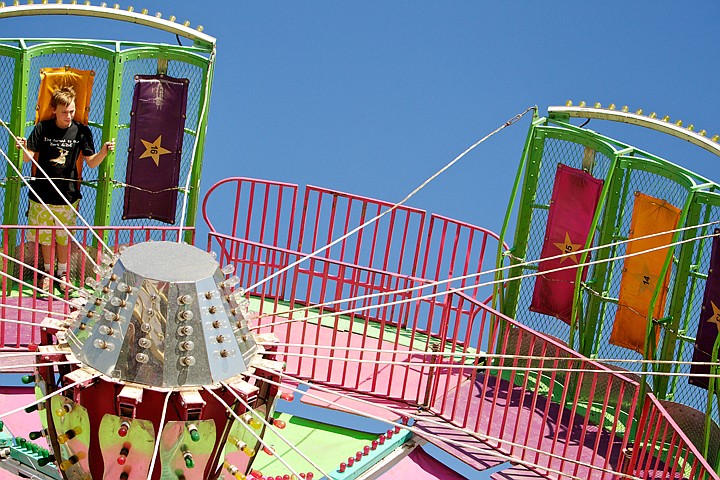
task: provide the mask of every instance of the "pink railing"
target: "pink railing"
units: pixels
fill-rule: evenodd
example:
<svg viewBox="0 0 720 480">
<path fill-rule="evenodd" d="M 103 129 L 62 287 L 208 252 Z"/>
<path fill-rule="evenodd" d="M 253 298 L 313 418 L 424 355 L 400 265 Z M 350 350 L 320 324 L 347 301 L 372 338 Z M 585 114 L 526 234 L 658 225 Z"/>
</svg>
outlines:
<svg viewBox="0 0 720 480">
<path fill-rule="evenodd" d="M 286 374 L 350 392 L 363 392 L 407 408 L 423 407 L 457 427 L 474 432 L 484 443 L 533 467 L 539 474 L 558 479 L 569 473 L 576 478 L 616 478 L 617 472 L 651 471 L 647 478 L 659 478 L 664 469 L 693 474 L 691 478 L 718 478 L 686 436 L 663 414 L 664 425 L 650 441 L 633 445 L 630 433 L 647 431 L 659 418 L 637 410 L 654 397 L 642 396 L 638 382 L 575 353 L 560 342 L 529 329 L 466 294 L 451 292 L 449 286 L 427 286 L 423 294 L 397 291 L 429 284 L 429 280 L 391 273 L 324 258 L 312 258 L 251 293 L 261 314 L 256 324 L 258 333 L 274 333 L 280 342 L 272 347 L 287 365 Z M 211 233 L 208 246 L 219 251 L 222 262 L 235 264 L 242 285 L 252 284 L 302 257 L 302 253 Z M 297 308 L 340 301 L 303 312 Z M 662 453 L 665 442 L 671 447 L 671 456 Z M 350 299 L 379 293 L 375 298 Z M 476 354 L 479 348 L 489 349 L 487 354 Z M 241 259 L 230 252 L 246 252 Z M 641 461 L 648 463 L 653 468 L 644 468 Z"/>
<path fill-rule="evenodd" d="M 355 265 L 363 265 L 381 270 L 416 275 L 422 235 L 425 223 L 425 211 L 403 205 L 391 210 L 393 203 L 313 186 L 308 186 L 305 190 L 302 219 L 300 225 L 297 250 L 311 252 L 329 244 L 373 218 L 383 214 L 378 221 L 373 222 L 320 254 L 321 258 L 331 258 Z"/>
<path fill-rule="evenodd" d="M 211 219 L 211 213 L 216 222 L 221 215 L 226 219 L 228 211 L 232 213 L 231 223 L 221 225 L 220 230 L 236 238 L 251 239 L 268 244 L 290 248 L 291 244 L 298 190 L 298 185 L 240 177 L 231 177 L 218 182 L 209 189 L 203 200 L 202 215 L 211 232 L 218 232 Z M 219 198 L 219 191 L 231 193 L 234 202 L 230 205 L 224 196 L 218 205 L 210 199 Z"/>
<path fill-rule="evenodd" d="M 484 270 L 486 248 L 496 249 L 497 235 L 481 228 L 433 215 L 424 234 L 424 212 L 406 208 L 360 239 L 346 241 L 262 284 L 250 293 L 261 314 L 255 325 L 258 333 L 273 333 L 279 342 L 266 345 L 287 363 L 286 373 L 359 396 L 361 392 L 400 408 L 426 410 L 464 433 L 467 442 L 479 441 L 550 478 L 617 478 L 618 473 L 643 478 L 719 478 L 655 398 L 642 392 L 638 381 L 577 354 L 554 339 L 531 330 L 487 306 L 482 289 L 474 288 L 475 278 L 434 286 L 431 282 Z M 302 207 L 297 209 L 297 186 L 238 178 L 219 183 L 236 187 L 231 236 L 210 232 L 207 247 L 218 252 L 221 265 L 234 264 L 243 287 L 259 282 L 382 210 L 386 203 L 309 186 Z M 14 281 L 3 277 L 2 315 L 37 323 L 49 309 L 67 314 L 68 304 L 52 299 L 43 300 L 23 289 L 13 288 Z M 2 231 L 3 253 L 38 268 L 35 231 L 24 226 L 5 226 Z M 113 248 L 150 239 L 177 240 L 177 228 L 98 228 Z M 3 321 L 0 342 L 3 347 L 20 347 L 37 341 L 37 327 L 13 326 Z M 101 257 L 86 229 L 76 228 L 76 238 L 97 262 Z M 93 271 L 76 251 L 77 263 L 72 269 L 78 283 Z M 18 276 L 37 282 L 37 274 L 20 264 Z M 3 257 L 3 272 L 9 272 L 11 261 Z M 20 311 L 13 302 L 41 312 Z M 461 286 L 472 287 L 460 293 L 451 289 Z M 299 222 L 293 221 L 297 210 L 302 212 Z M 293 238 L 297 238 L 297 250 L 291 248 Z M 422 291 L 403 291 L 415 287 L 424 287 Z"/>
<path fill-rule="evenodd" d="M 623 466 L 623 473 L 629 475 L 640 478 L 665 479 L 675 479 L 690 478 L 695 479 L 718 478 L 717 474 L 710 469 L 705 461 L 698 461 L 698 452 L 687 447 L 688 443 L 683 432 L 654 395 L 648 395 L 644 405 L 635 440 L 624 452 L 626 462 Z"/>
<path fill-rule="evenodd" d="M 70 313 L 70 301 L 73 296 L 72 292 L 62 293 L 55 289 L 55 280 L 51 278 L 49 291 L 57 297 L 40 295 L 35 286 L 41 286 L 43 276 L 37 270 L 44 270 L 37 238 L 38 229 L 24 225 L 5 225 L 0 227 L 2 260 L 0 307 L 0 348 L 25 348 L 40 341 L 39 323 L 51 312 L 61 316 Z M 95 276 L 92 263 L 101 264 L 103 252 L 99 249 L 95 238 L 87 227 L 72 227 L 72 231 L 79 244 L 69 241 L 69 271 L 71 284 L 82 287 L 87 276 Z M 153 240 L 177 241 L 179 229 L 172 227 L 93 227 L 94 232 L 115 252 L 122 246 Z M 51 232 L 53 243 L 57 234 L 63 231 L 61 227 L 47 227 Z M 184 231 L 194 231 L 194 228 L 186 227 Z M 52 246 L 51 254 L 56 255 Z"/>
<path fill-rule="evenodd" d="M 380 219 L 318 254 L 318 257 L 414 276 L 433 279 L 442 279 L 480 271 L 486 258 L 488 241 L 499 237 L 493 232 L 470 224 L 433 214 L 428 222 L 424 210 L 406 206 L 393 207 L 392 203 L 314 186 L 306 187 L 299 205 L 298 185 L 239 177 L 232 177 L 221 181 L 211 187 L 203 201 L 202 214 L 212 233 L 222 232 L 230 236 L 263 244 L 310 253 L 333 242 L 376 216 L 383 214 Z M 228 212 L 234 213 L 220 230 L 216 226 Z M 234 256 L 247 258 L 243 251 Z M 489 259 L 494 260 L 493 251 Z"/>
<path fill-rule="evenodd" d="M 455 426 L 475 433 L 467 439 L 478 439 L 545 476 L 563 478 L 618 478 L 618 473 L 645 478 L 719 478 L 652 395 L 643 395 L 638 381 L 581 356 L 554 339 L 531 330 L 487 306 L 476 277 L 455 282 L 451 287 L 466 287 L 461 294 L 447 285 L 428 286 L 431 282 L 487 270 L 485 254 L 497 250 L 497 235 L 479 227 L 433 214 L 425 232 L 425 212 L 402 207 L 359 233 L 259 286 L 252 294 L 261 315 L 256 324 L 259 332 L 276 334 L 279 342 L 272 347 L 287 364 L 287 373 L 357 395 L 361 392 L 407 407 L 426 409 Z M 298 234 L 293 232 L 294 216 L 278 226 L 280 196 L 255 196 L 253 211 L 261 210 L 275 228 L 298 240 L 294 251 L 288 242 L 270 241 L 264 236 L 210 234 L 208 248 L 219 249 L 221 263 L 234 264 L 243 286 L 255 284 L 393 206 L 385 202 L 314 187 L 306 187 L 303 204 L 283 211 L 301 212 Z M 232 179 L 237 185 L 236 199 L 256 181 Z M 402 292 L 408 288 L 426 286 L 421 292 Z M 254 217 L 252 213 L 236 212 L 236 218 Z M 295 193 L 296 185 L 282 185 Z M 653 436 L 639 441 L 650 430 Z"/>
</svg>

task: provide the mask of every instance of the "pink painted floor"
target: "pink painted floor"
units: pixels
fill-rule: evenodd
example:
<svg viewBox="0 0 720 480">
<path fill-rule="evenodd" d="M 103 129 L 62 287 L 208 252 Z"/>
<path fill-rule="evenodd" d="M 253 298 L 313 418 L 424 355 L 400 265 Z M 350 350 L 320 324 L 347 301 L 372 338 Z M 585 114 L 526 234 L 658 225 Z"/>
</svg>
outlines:
<svg viewBox="0 0 720 480">
<path fill-rule="evenodd" d="M 406 480 L 410 479 L 419 480 L 466 480 L 466 477 L 460 475 L 426 453 L 420 448 L 416 448 L 407 456 L 386 473 L 379 476 L 380 480 Z"/>
<path fill-rule="evenodd" d="M 523 452 L 505 442 L 501 447 L 502 452 L 523 456 L 527 462 L 546 464 L 552 469 L 571 472 L 581 478 L 601 478 L 603 473 L 581 466 L 585 463 L 611 469 L 618 465 L 622 439 L 592 425 L 582 429 L 584 418 L 540 396 L 533 402 L 532 392 L 492 376 L 486 383 L 481 373 L 472 381 L 450 365 L 447 369 L 439 369 L 435 374 L 440 376 L 431 410 L 427 412 L 427 421 L 418 420 L 416 427 L 427 432 L 429 441 L 479 470 L 495 467 L 507 460 L 485 442 L 450 427 L 437 426 L 434 422 L 440 418 L 431 411 L 456 418 L 463 426 L 509 442 L 527 445 L 542 452 L 553 452 L 565 458 L 577 461 L 580 465 L 549 457 L 539 461 L 542 453 Z M 429 373 L 423 358 L 391 336 L 382 340 L 346 331 L 337 331 L 308 321 L 274 327 L 274 332 L 280 342 L 303 346 L 288 347 L 288 352 L 311 354 L 319 358 L 287 356 L 288 373 L 301 378 L 313 378 L 316 382 L 374 403 L 372 406 L 315 389 L 309 390 L 323 400 L 303 397 L 303 401 L 314 405 L 343 410 L 360 410 L 382 419 L 396 419 L 398 415 L 387 412 L 382 406 L 416 412 L 412 407 L 383 397 L 403 398 L 412 405 L 422 398 Z M 362 364 L 361 359 L 408 362 L 406 366 Z M 519 465 L 516 474 L 522 472 L 522 478 L 540 478 L 538 474 Z M 433 437 L 452 439 L 467 445 L 463 448 Z M 353 351 L 333 349 L 332 345 L 359 348 Z M 396 353 L 374 352 L 369 349 L 385 349 Z M 342 362 L 346 358 L 357 361 Z"/>
<path fill-rule="evenodd" d="M 374 337 L 330 328 L 307 322 L 279 326 L 273 329 L 280 342 L 302 345 L 288 348 L 289 352 L 312 354 L 313 358 L 287 357 L 289 374 L 303 378 L 313 378 L 316 382 L 333 387 L 343 387 L 341 391 L 350 391 L 373 402 L 372 406 L 313 389 L 319 400 L 305 396 L 303 400 L 315 405 L 341 409 L 358 409 L 380 419 L 397 419 L 397 414 L 388 412 L 383 406 L 393 407 L 397 410 L 416 411 L 403 402 L 415 403 L 423 396 L 429 372 L 423 358 L 390 333 L 384 338 Z M 515 437 L 515 432 L 522 426 L 531 433 L 527 437 L 533 439 L 533 447 L 548 452 L 559 440 L 566 446 L 562 456 L 590 463 L 613 466 L 617 464 L 620 440 L 592 427 L 584 432 L 573 426 L 582 425 L 582 419 L 551 403 L 530 408 L 529 393 L 502 380 L 493 379 L 485 384 L 480 374 L 474 382 L 446 370 L 439 389 L 441 402 L 456 403 L 460 411 L 472 412 L 468 422 L 473 423 L 478 418 L 478 431 L 520 443 L 525 439 Z M 415 426 L 429 433 L 430 441 L 479 470 L 496 466 L 503 462 L 488 445 L 473 437 L 419 419 Z M 28 326 L 18 326 L 3 322 L 1 334 L 6 344 L 15 341 L 18 346 L 39 341 L 38 329 Z M 25 436 L 31 431 L 39 429 L 39 417 L 22 412 L 4 419 L 14 435 Z M 0 414 L 25 403 L 34 397 L 25 390 L 4 388 L 0 397 Z M 34 300 L 36 309 L 62 309 L 62 304 L 57 301 Z M 457 439 L 476 448 L 467 450 L 438 440 L 431 436 Z M 14 311 L 14 315 L 37 322 L 42 320 L 43 314 Z M 407 362 L 407 365 L 360 363 L 361 360 Z M 544 422 L 539 413 L 548 410 L 553 421 Z M 423 461 L 410 459 L 408 468 L 419 468 Z M 332 347 L 351 347 L 359 350 L 348 351 Z M 596 451 L 606 452 L 606 458 L 600 457 Z M 586 473 L 582 468 L 576 474 L 581 477 Z M 559 461 L 551 467 L 562 469 Z M 437 415 L 428 415 L 429 419 L 437 420 Z M 443 409 L 437 401 L 433 408 Z M 6 315 L 12 309 L 3 307 Z M 339 359 L 355 360 L 344 363 Z M 405 402 L 387 399 L 400 398 Z M 6 304 L 14 299 L 5 299 Z M 378 348 L 385 351 L 373 352 Z"/>
</svg>

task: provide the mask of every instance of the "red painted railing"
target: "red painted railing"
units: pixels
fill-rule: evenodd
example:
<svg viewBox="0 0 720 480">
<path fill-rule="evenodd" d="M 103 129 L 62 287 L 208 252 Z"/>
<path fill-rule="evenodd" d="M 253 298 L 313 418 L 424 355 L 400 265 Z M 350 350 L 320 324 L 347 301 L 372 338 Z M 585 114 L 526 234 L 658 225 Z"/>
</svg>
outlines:
<svg viewBox="0 0 720 480">
<path fill-rule="evenodd" d="M 448 284 L 430 285 L 433 281 L 468 275 L 493 267 L 497 235 L 482 228 L 433 214 L 425 232 L 425 212 L 400 208 L 396 217 L 389 217 L 309 259 L 258 286 L 251 294 L 260 313 L 256 326 L 258 333 L 273 333 L 279 341 L 271 347 L 287 365 L 287 374 L 357 395 L 365 391 L 371 398 L 414 411 L 418 407 L 473 435 L 464 437 L 469 441 L 478 440 L 549 478 L 617 478 L 621 474 L 650 478 L 679 477 L 718 478 L 693 445 L 651 395 L 642 395 L 637 378 L 630 378 L 574 352 L 560 342 L 529 329 L 489 307 L 475 276 Z M 292 232 L 292 219 L 286 219 L 281 230 L 298 239 L 297 248 L 245 235 L 241 238 L 211 233 L 207 248 L 217 250 L 222 264 L 234 264 L 242 286 L 254 285 L 391 207 L 388 203 L 308 186 L 302 204 L 290 210 L 300 212 L 299 233 Z M 651 439 L 630 441 L 650 429 L 655 433 Z M 277 199 L 263 197 L 267 205 L 278 205 Z M 256 207 L 269 212 L 277 212 L 274 208 Z"/>
<path fill-rule="evenodd" d="M 493 448 L 551 478 L 617 478 L 618 473 L 638 474 L 642 478 L 664 478 L 660 474 L 693 475 L 685 478 L 718 478 L 696 449 L 650 394 L 642 397 L 638 382 L 580 355 L 553 339 L 531 330 L 465 294 L 452 292 L 445 286 L 429 286 L 421 295 L 440 294 L 433 298 L 419 298 L 420 293 L 397 291 L 429 284 L 428 280 L 395 274 L 330 259 L 313 258 L 251 293 L 261 314 L 256 323 L 257 333 L 274 333 L 280 342 L 274 347 L 286 365 L 286 374 L 349 392 L 360 392 L 410 408 L 423 407 L 459 428 L 473 433 Z M 211 233 L 209 246 L 220 251 L 222 260 L 235 265 L 242 284 L 252 284 L 302 257 L 301 253 Z M 656 433 L 650 439 L 630 443 L 631 433 L 651 430 Z M 344 300 L 302 312 L 297 308 Z M 477 347 L 498 346 L 485 354 L 478 354 Z M 245 258 L 234 257 L 228 252 L 248 252 Z M 502 328 L 490 331 L 490 317 Z M 382 294 L 373 298 L 349 299 L 372 294 Z M 662 453 L 665 444 L 672 455 Z"/>
<path fill-rule="evenodd" d="M 416 275 L 422 235 L 425 223 L 425 212 L 419 209 L 405 206 L 400 206 L 394 209 L 391 203 L 313 186 L 308 186 L 305 190 L 303 209 L 298 238 L 298 251 L 312 252 L 330 243 L 374 218 L 383 214 L 381 218 L 318 255 L 323 258 L 330 258 L 355 265 L 363 265 L 381 270 Z"/>
<path fill-rule="evenodd" d="M 230 222 L 222 224 L 219 230 L 237 238 L 251 239 L 268 244 L 290 248 L 291 244 L 298 189 L 297 185 L 285 183 L 237 177 L 231 177 L 218 182 L 209 189 L 203 200 L 202 215 L 211 232 L 218 232 L 210 216 L 217 222 L 227 221 L 230 212 Z M 234 203 L 230 203 L 220 193 L 229 191 Z"/>
<path fill-rule="evenodd" d="M 442 279 L 482 270 L 483 262 L 487 259 L 494 263 L 494 251 L 486 258 L 488 240 L 498 238 L 494 232 L 469 224 L 437 215 L 432 215 L 428 224 L 426 211 L 402 205 L 392 210 L 392 203 L 314 186 L 306 187 L 299 205 L 298 185 L 239 177 L 221 180 L 210 188 L 203 202 L 202 214 L 212 233 L 222 232 L 232 237 L 258 242 L 262 244 L 309 253 L 331 243 L 373 218 L 382 214 L 380 219 L 318 254 L 320 258 L 334 259 L 348 264 L 365 266 L 380 270 L 415 276 L 432 279 Z M 218 222 L 223 222 L 225 228 L 217 229 Z M 231 218 L 222 218 L 231 212 Z"/>
<path fill-rule="evenodd" d="M 653 395 L 642 395 L 638 381 L 581 356 L 554 339 L 531 330 L 487 306 L 475 278 L 432 286 L 432 281 L 487 270 L 485 252 L 496 250 L 497 236 L 485 229 L 433 215 L 424 233 L 424 212 L 406 209 L 380 220 L 388 223 L 359 240 L 348 240 L 260 285 L 251 294 L 261 317 L 254 323 L 258 333 L 274 333 L 278 343 L 269 345 L 287 365 L 286 373 L 356 395 L 364 392 L 377 401 L 386 401 L 400 409 L 427 410 L 453 428 L 468 443 L 479 441 L 550 478 L 616 478 L 620 473 L 642 478 L 719 478 Z M 307 189 L 302 207 L 297 208 L 297 186 L 237 178 L 224 183 L 236 186 L 231 236 L 211 232 L 207 247 L 218 252 L 221 265 L 234 264 L 242 286 L 253 285 L 303 257 L 307 253 L 388 207 L 386 203 L 311 187 Z M 3 227 L 3 253 L 37 267 L 37 251 L 34 246 L 34 230 L 21 226 Z M 177 228 L 137 228 L 99 228 L 113 248 L 149 239 L 177 240 Z M 53 299 L 43 300 L 21 289 L 12 290 L 13 281 L 4 278 L 2 299 L 32 308 L 68 312 L 66 303 Z M 37 327 L 31 327 L 29 342 L 25 332 L 6 331 L 10 323 L 3 321 L 0 342 L 6 348 L 26 345 L 35 338 Z M 38 323 L 43 314 L 3 305 L 2 313 Z M 97 262 L 100 256 L 85 228 L 76 228 L 76 236 Z M 93 273 L 81 255 L 72 269 L 79 281 Z M 36 275 L 20 265 L 19 275 L 37 281 Z M 11 262 L 3 257 L 3 272 L 9 272 Z M 460 293 L 452 289 L 464 286 L 472 287 Z M 293 237 L 300 248 L 291 250 Z"/>
</svg>

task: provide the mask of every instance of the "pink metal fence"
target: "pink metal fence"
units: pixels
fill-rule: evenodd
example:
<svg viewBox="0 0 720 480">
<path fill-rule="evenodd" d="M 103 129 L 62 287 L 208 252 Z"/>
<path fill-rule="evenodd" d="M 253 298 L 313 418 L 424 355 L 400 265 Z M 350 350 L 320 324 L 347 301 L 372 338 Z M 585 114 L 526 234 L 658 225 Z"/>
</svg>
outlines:
<svg viewBox="0 0 720 480">
<path fill-rule="evenodd" d="M 355 265 L 362 265 L 382 270 L 416 275 L 421 238 L 425 223 L 425 212 L 416 208 L 401 206 L 394 209 L 391 203 L 309 185 L 305 190 L 297 251 L 311 252 L 330 243 L 373 218 L 387 212 L 381 218 L 319 255 L 324 258 L 331 258 Z"/>
<path fill-rule="evenodd" d="M 0 349 L 25 348 L 40 341 L 40 331 L 37 325 L 51 312 L 58 316 L 68 315 L 70 311 L 71 300 L 74 295 L 72 291 L 63 293 L 55 289 L 55 280 L 50 278 L 50 296 L 40 295 L 36 287 L 41 285 L 43 276 L 38 270 L 43 271 L 40 248 L 37 241 L 38 229 L 24 225 L 7 225 L 0 227 L 2 260 L 0 308 Z M 74 227 L 70 229 L 80 246 L 69 240 L 69 272 L 71 284 L 82 287 L 87 277 L 95 276 L 92 263 L 101 264 L 103 251 L 97 248 L 96 240 L 87 227 Z M 179 229 L 171 227 L 139 227 L 97 227 L 93 229 L 115 253 L 122 246 L 153 240 L 160 241 L 177 241 Z M 46 227 L 50 231 L 53 246 L 58 232 L 63 232 L 62 227 Z M 194 232 L 194 228 L 186 227 L 182 230 Z M 51 273 L 55 274 L 53 264 Z M 53 247 L 50 253 L 55 254 Z"/>
<path fill-rule="evenodd" d="M 497 236 L 485 229 L 433 215 L 423 238 L 424 212 L 405 208 L 360 240 L 348 241 L 262 284 L 251 294 L 261 312 L 256 324 L 259 333 L 273 333 L 280 341 L 273 347 L 287 364 L 286 373 L 348 392 L 362 392 L 402 407 L 423 409 L 482 442 L 549 477 L 616 478 L 617 472 L 642 478 L 719 478 L 652 395 L 642 395 L 638 382 L 579 355 L 552 338 L 536 333 L 477 300 L 482 291 L 474 288 L 474 278 L 448 285 L 430 285 L 431 281 L 484 270 L 488 244 L 494 253 Z M 304 256 L 301 250 L 314 249 L 388 207 L 386 203 L 311 187 L 306 190 L 295 251 L 291 249 L 297 208 L 297 186 L 238 178 L 221 183 L 235 189 L 231 235 L 210 233 L 207 248 L 218 251 L 221 264 L 234 264 L 242 285 L 254 284 Z M 3 277 L 1 316 L 40 322 L 43 309 L 68 313 L 68 304 L 52 299 L 42 300 Z M 7 226 L 2 229 L 3 272 L 10 272 L 11 256 L 38 268 L 35 231 L 24 226 Z M 177 228 L 99 228 L 113 248 L 151 239 L 177 240 Z M 0 345 L 8 349 L 37 341 L 37 327 L 8 331 L 9 322 L 2 322 Z M 76 228 L 76 237 L 97 262 L 101 257 L 86 229 Z M 76 283 L 93 273 L 77 250 L 77 264 L 72 267 Z M 38 275 L 21 264 L 18 275 L 36 283 Z M 20 310 L 17 305 L 41 311 Z M 470 286 L 462 292 L 452 289 Z"/>
<path fill-rule="evenodd" d="M 315 258 L 292 270 L 280 281 L 263 284 L 252 296 L 259 301 L 258 333 L 273 333 L 280 339 L 276 347 L 280 358 L 287 362 L 287 374 L 350 392 L 362 392 L 406 406 L 424 408 L 459 428 L 467 429 L 495 449 L 533 466 L 538 472 L 553 479 L 569 474 L 576 478 L 615 478 L 618 473 L 644 472 L 639 478 L 675 478 L 657 476 L 668 472 L 681 478 L 718 478 L 688 439 L 649 394 L 642 397 L 638 383 L 565 347 L 561 342 L 530 330 L 471 297 L 439 286 L 429 286 L 421 295 L 438 294 L 435 298 L 419 298 L 419 292 L 397 292 L 406 288 L 428 285 L 429 281 L 352 265 L 331 259 Z M 227 257 L 238 265 L 242 284 L 249 284 L 283 266 L 271 260 L 283 258 L 290 264 L 303 254 L 211 233 L 211 245 L 223 251 L 248 251 L 252 260 Z M 382 294 L 378 297 L 342 301 L 300 312 L 297 308 L 350 298 L 349 291 L 357 295 Z M 633 445 L 631 433 L 651 430 L 653 437 Z M 490 330 L 490 318 L 498 320 L 502 328 Z M 473 348 L 482 345 L 490 348 L 484 354 Z M 664 453 L 662 446 L 667 444 L 671 454 Z M 243 248 L 230 246 L 237 241 Z"/>
<path fill-rule="evenodd" d="M 298 190 L 298 185 L 240 177 L 231 177 L 218 182 L 209 189 L 203 200 L 202 215 L 211 232 L 218 232 L 212 220 L 218 223 L 228 219 L 227 212 L 231 213 L 230 222 L 222 224 L 219 230 L 237 238 L 251 239 L 267 244 L 290 248 L 291 244 Z M 226 200 L 228 190 L 234 202 L 230 203 Z M 225 196 L 221 196 L 219 192 L 225 192 Z"/>
<path fill-rule="evenodd" d="M 581 356 L 554 339 L 535 332 L 489 308 L 476 284 L 490 278 L 467 278 L 449 284 L 429 285 L 433 282 L 487 270 L 497 248 L 497 235 L 479 227 L 433 214 L 426 229 L 424 212 L 404 207 L 375 225 L 264 283 L 251 293 L 260 312 L 257 332 L 274 333 L 280 342 L 273 347 L 287 364 L 288 374 L 350 392 L 366 392 L 374 398 L 425 409 L 456 426 L 473 432 L 487 444 L 552 478 L 562 471 L 576 478 L 615 478 L 616 472 L 651 472 L 647 478 L 656 478 L 666 467 L 696 478 L 718 478 L 666 412 L 652 416 L 646 410 L 654 397 L 642 395 L 637 381 Z M 388 203 L 309 186 L 300 205 L 291 210 L 301 212 L 296 249 L 257 237 L 210 234 L 207 248 L 219 251 L 222 262 L 234 264 L 242 285 L 253 285 L 391 207 Z M 651 440 L 638 445 L 628 440 L 662 417 L 664 430 Z M 273 216 L 278 212 L 272 208 L 253 206 Z M 664 449 L 651 449 L 669 443 L 671 456 Z M 279 200 L 265 197 L 267 204 L 276 206 Z M 295 235 L 287 219 L 289 236 Z"/>
<path fill-rule="evenodd" d="M 626 461 L 623 466 L 623 473 L 639 478 L 664 479 L 699 478 L 717 478 L 716 474 L 710 470 L 706 463 L 697 461 L 697 452 L 687 448 L 687 441 L 682 431 L 655 396 L 649 395 L 644 403 L 638 430 L 634 443 L 624 451 Z"/>
<path fill-rule="evenodd" d="M 489 258 L 494 259 L 495 250 L 488 251 L 488 247 L 497 248 L 498 236 L 493 232 L 484 228 L 438 215 L 433 214 L 430 219 L 428 232 L 424 246 L 423 268 L 420 274 L 420 278 L 439 280 L 446 278 L 463 277 L 485 270 L 484 260 L 489 252 Z M 460 280 L 457 284 L 461 287 L 471 286 L 478 283 L 478 279 L 473 277 Z M 472 297 L 478 297 L 478 288 L 472 288 L 464 291 Z"/>
</svg>

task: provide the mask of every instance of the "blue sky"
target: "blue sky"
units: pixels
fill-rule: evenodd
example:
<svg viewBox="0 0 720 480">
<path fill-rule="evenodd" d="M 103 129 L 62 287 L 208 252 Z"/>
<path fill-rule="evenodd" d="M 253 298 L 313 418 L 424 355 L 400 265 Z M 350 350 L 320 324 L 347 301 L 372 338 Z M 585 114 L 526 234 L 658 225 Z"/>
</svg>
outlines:
<svg viewBox="0 0 720 480">
<path fill-rule="evenodd" d="M 720 132 L 720 72 L 717 49 L 720 44 L 720 5 L 718 1 L 673 2 L 664 0 L 556 1 L 403 0 L 325 1 L 181 1 L 161 0 L 134 4 L 136 10 L 144 8 L 204 26 L 204 32 L 217 38 L 217 60 L 204 162 L 203 191 L 226 176 L 243 176 L 320 186 L 389 201 L 398 201 L 477 140 L 529 106 L 537 105 L 542 115 L 550 105 L 562 105 L 567 101 L 623 105 L 690 123 L 712 135 Z M 530 121 L 529 115 L 480 146 L 413 198 L 409 205 L 499 231 Z M 76 36 L 175 43 L 174 36 L 155 33 L 146 28 L 87 19 L 41 17 L 0 19 L 0 38 Z M 719 158 L 681 141 L 635 127 L 592 121 L 589 127 L 693 169 L 719 183 Z M 124 9 L 129 2 L 117 0 Z"/>
<path fill-rule="evenodd" d="M 219 39 L 205 159 L 203 190 L 225 176 L 245 176 L 321 186 L 396 202 L 471 144 L 529 106 L 563 105 L 565 100 L 625 104 L 691 123 L 711 134 L 720 133 L 717 53 L 720 4 L 716 2 L 623 1 L 589 2 L 368 1 L 360 2 L 316 1 L 223 1 L 201 2 L 156 1 L 134 6 L 203 25 L 206 33 Z M 526 118 L 487 141 L 410 201 L 412 206 L 499 230 L 530 118 Z M 155 35 L 145 27 L 111 25 L 94 19 L 44 18 L 0 19 L 0 37 L 71 36 L 82 29 L 82 37 L 176 42 L 172 35 Z M 630 126 L 609 125 L 594 121 L 589 127 L 685 165 L 718 182 L 718 158 L 683 142 Z"/>
</svg>

